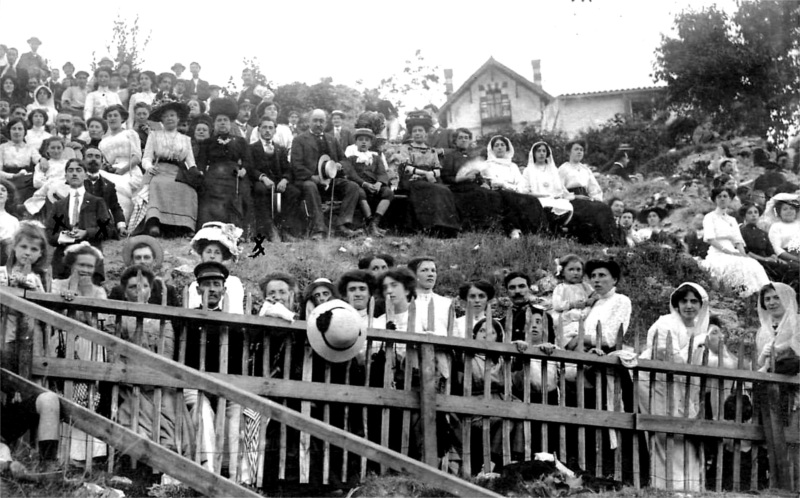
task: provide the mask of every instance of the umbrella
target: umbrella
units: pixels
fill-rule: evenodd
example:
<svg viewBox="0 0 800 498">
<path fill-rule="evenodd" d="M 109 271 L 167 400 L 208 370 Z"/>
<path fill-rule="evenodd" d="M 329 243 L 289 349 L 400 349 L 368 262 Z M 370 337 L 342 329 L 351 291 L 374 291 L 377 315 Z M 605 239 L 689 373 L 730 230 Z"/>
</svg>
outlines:
<svg viewBox="0 0 800 498">
<path fill-rule="evenodd" d="M 138 193 L 133 197 L 133 209 L 128 224 L 128 234 L 131 235 L 141 222 L 145 220 L 147 212 L 149 193 L 149 185 L 144 185 Z"/>
</svg>

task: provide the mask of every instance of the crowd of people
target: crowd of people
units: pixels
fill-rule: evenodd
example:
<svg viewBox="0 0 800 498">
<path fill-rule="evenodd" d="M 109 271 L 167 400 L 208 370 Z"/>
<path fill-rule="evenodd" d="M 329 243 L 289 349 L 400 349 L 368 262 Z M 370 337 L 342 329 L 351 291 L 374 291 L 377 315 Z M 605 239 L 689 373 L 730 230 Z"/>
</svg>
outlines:
<svg viewBox="0 0 800 498">
<path fill-rule="evenodd" d="M 338 298 L 357 309 L 364 326 L 446 335 L 451 299 L 436 293 L 437 261 L 428 257 L 416 258 L 399 267 L 391 255 L 368 256 L 343 275 L 321 275 L 301 292 L 295 276 L 282 273 L 265 275 L 259 285 L 265 302 L 257 309 L 246 309 L 243 283 L 227 268 L 239 255 L 245 229 L 275 242 L 307 236 L 319 241 L 327 231 L 348 239 L 364 233 L 383 237 L 392 212 L 397 224 L 449 237 L 464 229 L 501 228 L 512 240 L 531 233 L 571 234 L 582 241 L 614 245 L 655 244 L 697 256 L 708 272 L 746 295 L 759 295 L 758 365 L 767 371 L 774 355 L 782 366 L 800 354 L 797 312 L 797 292 L 800 245 L 800 200 L 797 193 L 752 191 L 740 202 L 732 165 L 723 164 L 711 183 L 710 197 L 717 209 L 703 215 L 697 230 L 685 239 L 663 229 L 670 207 L 663 197 L 637 214 L 616 197 L 607 201 L 593 170 L 583 162 L 588 144 L 578 139 L 566 145 L 567 161 L 557 168 L 550 145 L 539 141 L 530 148 L 525 169 L 513 163 L 514 147 L 509 138 L 498 134 L 488 141 L 485 160 L 474 160 L 471 131 L 440 129 L 435 107 L 413 112 L 406 117 L 407 139 L 397 130 L 396 116 L 370 111 L 357 117 L 355 130 L 344 126 L 344 112 L 316 109 L 279 124 L 279 108 L 268 89 L 256 83 L 250 69 L 242 71 L 243 90 L 236 99 L 219 97 L 220 89 L 199 78 L 200 64 L 190 63 L 191 78 L 182 79 L 183 65 L 158 75 L 101 59 L 90 83 L 89 74 L 66 64 L 62 81 L 37 53 L 39 40 L 30 39 L 32 52 L 16 60 L 16 53 L 0 45 L 0 122 L 3 131 L 0 147 L 0 284 L 62 295 L 67 301 L 77 296 L 274 317 L 290 321 L 309 318 L 317 307 Z M 616 291 L 622 274 L 617 262 L 560 257 L 551 310 L 536 305 L 529 275 L 511 271 L 502 284 L 512 303 L 509 320 L 489 320 L 487 310 L 499 292 L 488 280 L 465 282 L 458 291 L 468 313 L 455 321 L 454 336 L 498 342 L 507 333 L 520 349 L 533 347 L 609 353 L 616 349 L 618 330 L 626 331 L 634 310 L 629 298 Z M 678 286 L 669 303 L 670 313 L 652 326 L 643 357 L 663 358 L 667 331 L 673 334 L 668 358 L 687 362 L 689 342 L 725 357 L 724 331 L 708 312 L 709 296 L 698 284 L 688 283 Z M 145 389 L 139 409 L 140 431 L 149 431 L 155 417 L 161 421 L 162 444 L 175 446 L 177 430 L 202 417 L 202 462 L 212 470 L 219 455 L 238 455 L 238 436 L 219 450 L 211 403 L 197 392 L 185 394 L 185 406 L 163 403 L 158 417 Z M 159 276 L 163 253 L 158 237 L 191 234 L 191 247 L 200 257 L 185 303 L 177 290 Z M 471 393 L 503 393 L 502 360 L 488 356 L 474 359 Z M 188 334 L 186 365 L 218 370 L 218 331 L 201 346 L 199 334 Z M 105 286 L 103 242 L 117 236 L 126 237 L 121 280 Z M 161 345 L 159 322 L 144 320 L 144 345 L 170 359 L 176 356 L 172 328 Z M 255 415 L 230 402 L 226 407 L 226 433 L 239 435 L 239 423 L 258 424 Z M 256 461 L 227 458 L 228 472 L 251 484 Z M 404 378 L 404 348 L 397 346 L 383 354 L 399 384 Z M 641 410 L 661 414 L 663 399 L 640 396 Z M 522 366 L 513 364 L 513 400 L 522 397 Z M 532 392 L 555 389 L 557 382 L 532 375 Z M 72 349 L 78 358 L 90 360 L 91 344 L 78 338 Z M 613 171 L 626 172 L 628 147 L 621 143 Z M 120 420 L 130 420 L 131 393 L 121 392 Z M 447 356 L 437 354 L 437 373 L 448 377 L 452 370 Z M 241 335 L 231 335 L 230 358 L 241 358 Z M 139 324 L 122 321 L 113 331 L 127 338 Z M 579 342 L 579 324 L 591 332 L 602 326 L 601 342 L 590 332 Z M 454 440 L 442 450 L 458 460 L 460 444 Z M 85 444 L 75 444 L 74 461 L 88 458 Z M 89 407 L 87 389 L 76 389 L 75 400 Z M 6 331 L 4 348 L 15 348 L 14 329 Z M 526 336 L 526 316 L 534 316 L 532 338 Z M 229 362 L 229 373 L 242 373 L 239 360 Z M 64 355 L 64 341 L 51 340 L 58 354 Z M 684 468 L 682 461 L 671 473 L 677 481 Z M 38 401 L 25 408 L 42 414 Z M 411 302 L 419 310 L 409 324 Z M 692 487 L 700 480 L 685 476 Z M 361 355 L 357 363 L 373 361 Z"/>
</svg>

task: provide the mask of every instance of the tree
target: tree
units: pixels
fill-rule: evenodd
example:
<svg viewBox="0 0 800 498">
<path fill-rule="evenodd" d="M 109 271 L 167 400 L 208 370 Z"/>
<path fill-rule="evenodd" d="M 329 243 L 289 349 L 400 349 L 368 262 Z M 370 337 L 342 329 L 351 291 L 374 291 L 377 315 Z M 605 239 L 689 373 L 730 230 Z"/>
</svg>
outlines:
<svg viewBox="0 0 800 498">
<path fill-rule="evenodd" d="M 688 10 L 677 15 L 674 23 L 677 33 L 675 38 L 663 36 L 661 44 L 655 51 L 654 80 L 666 82 L 668 91 L 667 102 L 673 109 L 683 109 L 699 121 L 708 118 L 723 132 L 769 136 L 775 139 L 785 139 L 792 124 L 799 117 L 800 69 L 800 0 L 765 0 L 760 2 L 742 2 L 732 16 L 713 6 L 698 11 Z"/>
<path fill-rule="evenodd" d="M 248 68 L 253 72 L 254 80 L 257 85 L 262 85 L 273 91 L 272 82 L 261 70 L 260 66 L 260 62 L 257 57 L 249 58 L 245 57 L 242 61 L 243 65 L 243 70 Z M 238 98 L 240 90 L 238 81 L 242 81 L 237 75 L 235 76 L 230 76 L 225 88 L 222 90 L 222 94 L 229 97 Z"/>
<path fill-rule="evenodd" d="M 355 89 L 342 84 L 334 85 L 331 77 L 321 78 L 319 83 L 310 86 L 304 83 L 297 82 L 276 87 L 274 100 L 279 104 L 281 110 L 279 119 L 286 120 L 290 112 L 295 111 L 302 114 L 315 109 L 322 109 L 328 112 L 335 110 L 342 110 L 350 118 L 354 120 L 364 109 L 361 92 Z"/>
<path fill-rule="evenodd" d="M 145 61 L 143 55 L 151 39 L 152 31 L 148 31 L 142 42 L 139 41 L 140 33 L 139 18 L 138 14 L 129 24 L 127 20 L 118 15 L 114 22 L 111 39 L 106 46 L 107 53 L 114 59 L 118 66 L 124 63 L 129 64 L 133 70 L 141 67 Z M 92 56 L 93 60 L 92 65 L 92 69 L 96 69 L 97 63 L 96 53 L 93 51 Z"/>
<path fill-rule="evenodd" d="M 441 105 L 445 100 L 445 89 L 441 76 L 441 71 L 439 67 L 428 63 L 418 48 L 415 52 L 414 58 L 405 61 L 405 65 L 402 71 L 381 80 L 377 88 L 371 89 L 362 89 L 365 100 L 374 104 L 381 99 L 389 100 L 399 109 L 405 108 L 418 109 L 430 103 Z"/>
</svg>

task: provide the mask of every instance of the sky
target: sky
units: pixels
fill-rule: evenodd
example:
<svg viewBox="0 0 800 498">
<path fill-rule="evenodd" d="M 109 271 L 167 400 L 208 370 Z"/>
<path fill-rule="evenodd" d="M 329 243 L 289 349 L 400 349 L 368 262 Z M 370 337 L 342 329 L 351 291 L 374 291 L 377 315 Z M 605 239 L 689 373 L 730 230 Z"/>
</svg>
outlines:
<svg viewBox="0 0 800 498">
<path fill-rule="evenodd" d="M 453 70 L 456 89 L 491 56 L 528 79 L 533 79 L 531 60 L 541 59 L 544 90 L 553 95 L 652 86 L 654 51 L 664 34 L 670 34 L 675 14 L 688 7 L 698 8 L 714 3 L 731 12 L 735 9 L 734 0 L 531 0 L 479 2 L 428 0 L 341 2 L 310 0 L 250 2 L 179 2 L 144 0 L 123 3 L 88 0 L 76 4 L 62 0 L 38 1 L 36 22 L 4 22 L 0 42 L 27 52 L 26 39 L 35 35 L 44 43 L 38 51 L 59 69 L 68 59 L 79 69 L 88 69 L 94 50 L 97 60 L 107 54 L 114 19 L 119 15 L 132 21 L 138 13 L 142 33 L 153 32 L 144 54 L 144 69 L 165 72 L 176 62 L 200 62 L 202 78 L 224 86 L 230 75 L 240 76 L 244 57 L 258 57 L 263 72 L 277 85 L 299 81 L 313 84 L 328 76 L 336 84 L 376 86 L 380 80 L 400 71 L 419 48 L 429 64 Z M 23 2 L 0 0 L 3 19 L 31 19 L 31 7 Z"/>
</svg>

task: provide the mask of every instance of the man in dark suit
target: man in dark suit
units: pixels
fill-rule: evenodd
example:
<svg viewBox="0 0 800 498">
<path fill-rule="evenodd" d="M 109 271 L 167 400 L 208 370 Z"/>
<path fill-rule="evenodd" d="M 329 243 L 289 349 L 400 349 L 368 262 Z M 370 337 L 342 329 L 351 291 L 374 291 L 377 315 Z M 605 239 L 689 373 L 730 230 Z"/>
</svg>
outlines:
<svg viewBox="0 0 800 498">
<path fill-rule="evenodd" d="M 601 172 L 610 175 L 614 175 L 618 176 L 627 182 L 631 182 L 630 173 L 632 173 L 631 169 L 628 166 L 630 162 L 628 155 L 628 151 L 633 150 L 626 144 L 622 144 L 616 152 L 614 156 L 612 164 L 609 165 L 601 169 Z"/>
<path fill-rule="evenodd" d="M 332 126 L 331 131 L 338 146 L 343 151 L 350 145 L 354 143 L 355 139 L 350 129 L 344 126 L 344 120 L 345 116 L 343 111 L 338 110 L 334 110 L 331 115 L 331 122 Z"/>
<path fill-rule="evenodd" d="M 298 135 L 293 141 L 291 155 L 292 184 L 300 190 L 305 201 L 312 224 L 312 240 L 320 240 L 325 229 L 322 207 L 321 193 L 328 191 L 318 173 L 318 162 L 323 155 L 328 155 L 331 160 L 338 163 L 343 159 L 343 150 L 338 147 L 332 134 L 323 133 L 326 122 L 326 112 L 320 109 L 311 112 L 309 120 L 309 130 Z M 358 234 L 349 227 L 352 222 L 359 195 L 359 186 L 343 177 L 344 173 L 340 167 L 338 176 L 331 180 L 334 195 L 342 201 L 339 214 L 335 223 L 337 234 L 344 237 L 353 237 Z M 295 209 L 299 206 L 288 206 Z"/>
<path fill-rule="evenodd" d="M 192 77 L 191 79 L 187 80 L 187 88 L 186 90 L 189 95 L 196 95 L 199 101 L 205 101 L 209 99 L 210 95 L 209 83 L 207 81 L 200 79 L 199 74 L 201 67 L 199 63 L 195 62 L 190 62 L 190 70 Z"/>
<path fill-rule="evenodd" d="M 65 170 L 67 183 L 70 187 L 70 195 L 56 202 L 53 209 L 53 214 L 47 221 L 48 242 L 55 248 L 52 261 L 53 278 L 60 279 L 69 277 L 69 269 L 64 267 L 63 263 L 64 251 L 71 244 L 87 241 L 102 252 L 102 241 L 108 237 L 111 223 L 107 206 L 101 197 L 97 197 L 87 192 L 84 183 L 86 176 L 86 170 L 82 162 L 76 159 L 72 159 L 67 162 Z M 102 260 L 97 266 L 93 280 L 98 286 L 104 279 L 104 272 Z"/>
<path fill-rule="evenodd" d="M 273 242 L 281 242 L 281 236 L 275 225 L 276 221 L 273 209 L 273 194 L 283 193 L 283 199 L 289 200 L 292 205 L 299 204 L 300 192 L 295 186 L 289 183 L 292 175 L 288 159 L 288 153 L 287 149 L 273 143 L 272 139 L 275 133 L 277 123 L 272 117 L 263 116 L 260 121 L 258 129 L 259 139 L 250 145 L 252 160 L 252 168 L 248 171 L 253 187 L 253 201 L 256 214 L 256 232 L 267 237 Z"/>
<path fill-rule="evenodd" d="M 39 77 L 43 71 L 47 70 L 47 63 L 38 52 L 38 49 L 41 45 L 41 41 L 36 37 L 31 37 L 27 41 L 32 51 L 21 55 L 16 68 L 18 74 L 18 78 L 22 81 L 23 77 L 27 77 L 35 75 Z"/>
<path fill-rule="evenodd" d="M 116 232 L 123 237 L 127 235 L 126 223 L 123 211 L 118 201 L 115 185 L 110 181 L 104 178 L 100 175 L 100 171 L 103 160 L 103 153 L 96 147 L 92 146 L 88 146 L 85 155 L 86 177 L 84 184 L 87 193 L 103 199 L 115 224 Z M 112 233 L 108 233 L 110 238 Z"/>
<path fill-rule="evenodd" d="M 437 106 L 430 104 L 422 108 L 431 115 L 433 125 L 428 134 L 427 143 L 431 148 L 435 149 L 439 157 L 440 163 L 445 154 L 455 149 L 455 139 L 453 131 L 449 129 L 440 127 L 438 118 L 439 110 Z"/>
</svg>

